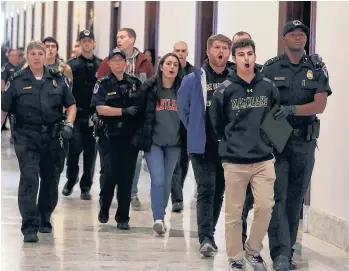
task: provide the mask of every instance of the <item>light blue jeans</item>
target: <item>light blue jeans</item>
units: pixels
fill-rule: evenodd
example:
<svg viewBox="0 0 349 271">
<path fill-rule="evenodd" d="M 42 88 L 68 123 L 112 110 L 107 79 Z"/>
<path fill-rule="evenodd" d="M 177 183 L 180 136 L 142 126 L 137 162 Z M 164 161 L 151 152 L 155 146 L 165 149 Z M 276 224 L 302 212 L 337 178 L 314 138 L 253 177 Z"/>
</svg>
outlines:
<svg viewBox="0 0 349 271">
<path fill-rule="evenodd" d="M 135 173 L 134 175 L 132 188 L 131 195 L 133 196 L 137 194 L 138 192 L 138 185 L 141 169 L 142 161 L 143 157 L 143 153 L 141 150 L 138 154 L 136 166 Z"/>
<path fill-rule="evenodd" d="M 181 147 L 160 147 L 153 144 L 151 148 L 150 152 L 145 153 L 145 157 L 149 171 L 151 179 L 151 205 L 153 213 L 153 217 L 154 221 L 159 219 L 164 220 L 165 212 L 171 191 L 173 174 L 175 167 L 180 155 Z"/>
</svg>

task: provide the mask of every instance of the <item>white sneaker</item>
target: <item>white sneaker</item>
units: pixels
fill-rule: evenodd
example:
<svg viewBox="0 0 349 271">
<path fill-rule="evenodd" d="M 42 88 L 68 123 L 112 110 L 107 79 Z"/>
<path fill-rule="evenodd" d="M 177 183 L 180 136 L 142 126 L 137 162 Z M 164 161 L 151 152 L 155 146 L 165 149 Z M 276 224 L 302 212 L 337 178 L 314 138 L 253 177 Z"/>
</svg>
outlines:
<svg viewBox="0 0 349 271">
<path fill-rule="evenodd" d="M 165 234 L 165 233 L 167 229 L 163 221 L 159 219 L 157 220 L 156 220 L 153 226 L 153 230 L 158 234 L 160 235 Z"/>
</svg>

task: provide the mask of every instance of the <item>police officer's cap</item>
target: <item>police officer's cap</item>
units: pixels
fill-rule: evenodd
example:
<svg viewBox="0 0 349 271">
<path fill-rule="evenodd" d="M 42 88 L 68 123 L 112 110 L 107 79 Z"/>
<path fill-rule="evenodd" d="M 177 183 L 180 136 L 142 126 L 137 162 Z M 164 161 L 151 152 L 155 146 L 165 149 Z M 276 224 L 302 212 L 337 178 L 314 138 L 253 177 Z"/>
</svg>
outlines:
<svg viewBox="0 0 349 271">
<path fill-rule="evenodd" d="M 124 52 L 121 50 L 117 48 L 114 49 L 110 52 L 108 56 L 108 60 L 110 60 L 113 56 L 118 54 L 121 55 L 124 60 L 126 60 L 126 56 Z"/>
<path fill-rule="evenodd" d="M 304 24 L 298 20 L 294 20 L 286 23 L 283 28 L 283 36 L 284 36 L 288 33 L 298 28 L 303 30 L 306 35 L 310 34 L 309 33 L 309 28 Z"/>
<path fill-rule="evenodd" d="M 84 30 L 80 32 L 79 35 L 79 41 L 84 38 L 88 38 L 86 37 L 93 39 L 93 40 L 95 39 L 94 34 L 94 33 L 88 30 Z"/>
</svg>

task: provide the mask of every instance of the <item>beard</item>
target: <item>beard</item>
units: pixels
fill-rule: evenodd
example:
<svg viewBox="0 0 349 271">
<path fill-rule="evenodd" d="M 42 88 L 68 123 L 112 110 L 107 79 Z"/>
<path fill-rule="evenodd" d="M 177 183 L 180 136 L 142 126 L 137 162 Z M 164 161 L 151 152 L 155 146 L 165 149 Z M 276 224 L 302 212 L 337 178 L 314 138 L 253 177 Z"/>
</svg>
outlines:
<svg viewBox="0 0 349 271">
<path fill-rule="evenodd" d="M 211 59 L 210 61 L 212 64 L 213 65 L 217 67 L 225 67 L 227 63 L 227 60 L 215 58 Z"/>
</svg>

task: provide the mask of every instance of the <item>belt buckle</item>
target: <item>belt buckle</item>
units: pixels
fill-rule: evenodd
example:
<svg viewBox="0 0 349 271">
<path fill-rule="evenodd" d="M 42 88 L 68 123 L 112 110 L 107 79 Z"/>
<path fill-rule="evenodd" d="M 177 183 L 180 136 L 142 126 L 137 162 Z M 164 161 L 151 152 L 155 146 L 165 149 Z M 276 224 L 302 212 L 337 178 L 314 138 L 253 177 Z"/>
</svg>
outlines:
<svg viewBox="0 0 349 271">
<path fill-rule="evenodd" d="M 48 125 L 42 125 L 42 132 L 47 132 L 48 130 Z"/>
</svg>

